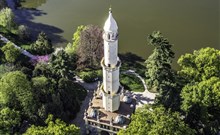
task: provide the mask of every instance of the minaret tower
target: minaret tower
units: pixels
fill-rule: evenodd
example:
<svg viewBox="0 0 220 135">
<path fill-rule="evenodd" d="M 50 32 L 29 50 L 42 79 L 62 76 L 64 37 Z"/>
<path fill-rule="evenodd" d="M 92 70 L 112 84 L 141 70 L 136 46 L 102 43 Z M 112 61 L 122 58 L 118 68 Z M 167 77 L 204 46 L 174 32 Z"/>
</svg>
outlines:
<svg viewBox="0 0 220 135">
<path fill-rule="evenodd" d="M 106 21 L 104 27 L 104 32 L 103 36 L 104 42 L 104 57 L 101 62 L 101 63 L 103 70 L 103 99 L 103 106 L 106 111 L 114 112 L 115 111 L 119 109 L 120 103 L 120 97 L 119 90 L 120 86 L 119 79 L 119 69 L 121 65 L 121 62 L 119 58 L 118 57 L 118 27 L 116 22 L 112 15 L 112 12 L 110 7 L 108 19 Z"/>
</svg>

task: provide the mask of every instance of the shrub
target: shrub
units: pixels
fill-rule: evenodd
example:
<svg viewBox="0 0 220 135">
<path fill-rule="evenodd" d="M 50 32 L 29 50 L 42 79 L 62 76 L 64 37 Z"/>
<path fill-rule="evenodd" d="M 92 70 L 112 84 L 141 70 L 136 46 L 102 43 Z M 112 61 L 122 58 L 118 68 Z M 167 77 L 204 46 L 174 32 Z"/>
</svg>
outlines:
<svg viewBox="0 0 220 135">
<path fill-rule="evenodd" d="M 78 76 L 84 81 L 88 83 L 94 82 L 97 81 L 97 80 L 102 78 L 102 70 L 90 70 L 88 71 L 82 71 L 78 73 Z"/>
</svg>

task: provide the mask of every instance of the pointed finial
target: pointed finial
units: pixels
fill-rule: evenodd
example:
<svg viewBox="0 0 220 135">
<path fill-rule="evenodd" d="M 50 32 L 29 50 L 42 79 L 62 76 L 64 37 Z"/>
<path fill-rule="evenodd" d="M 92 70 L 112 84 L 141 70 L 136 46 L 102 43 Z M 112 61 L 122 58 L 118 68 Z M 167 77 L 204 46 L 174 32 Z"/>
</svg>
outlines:
<svg viewBox="0 0 220 135">
<path fill-rule="evenodd" d="M 109 12 L 112 13 L 112 6 L 110 4 Z"/>
</svg>

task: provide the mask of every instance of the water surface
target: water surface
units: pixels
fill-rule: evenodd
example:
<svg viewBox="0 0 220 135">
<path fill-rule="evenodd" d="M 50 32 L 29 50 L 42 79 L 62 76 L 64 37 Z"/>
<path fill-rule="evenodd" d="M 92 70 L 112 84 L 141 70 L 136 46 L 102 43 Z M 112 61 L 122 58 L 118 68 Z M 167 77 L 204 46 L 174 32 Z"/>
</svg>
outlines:
<svg viewBox="0 0 220 135">
<path fill-rule="evenodd" d="M 65 46 L 67 42 L 71 42 L 73 33 L 79 25 L 95 24 L 103 27 L 105 20 L 108 15 L 108 9 L 111 4 L 113 11 L 113 15 L 118 24 L 120 37 L 119 38 L 119 53 L 132 52 L 144 58 L 150 55 L 152 51 L 152 47 L 147 45 L 147 35 L 151 34 L 155 30 L 160 30 L 164 36 L 168 38 L 171 43 L 174 44 L 173 49 L 176 54 L 176 59 L 182 54 L 198 49 L 209 46 L 220 50 L 220 35 L 219 37 L 220 29 L 220 4 L 219 0 L 140 0 L 112 0 L 110 3 L 110 0 L 26 0 L 26 3 L 22 3 L 24 7 L 35 8 L 38 10 L 27 10 L 27 9 L 18 11 L 19 13 L 21 22 L 29 24 L 34 30 L 45 30 L 58 46 Z"/>
</svg>

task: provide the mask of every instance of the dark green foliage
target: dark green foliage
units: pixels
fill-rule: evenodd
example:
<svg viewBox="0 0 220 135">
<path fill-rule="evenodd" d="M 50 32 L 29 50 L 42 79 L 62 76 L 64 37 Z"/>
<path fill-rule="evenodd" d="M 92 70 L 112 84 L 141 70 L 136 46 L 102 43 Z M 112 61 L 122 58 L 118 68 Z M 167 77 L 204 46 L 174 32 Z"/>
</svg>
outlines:
<svg viewBox="0 0 220 135">
<path fill-rule="evenodd" d="M 34 51 L 32 52 L 38 55 L 44 55 L 52 53 L 54 50 L 52 46 L 51 40 L 49 39 L 48 39 L 47 35 L 43 32 L 41 32 L 38 36 L 37 40 L 31 45 L 31 49 Z"/>
<path fill-rule="evenodd" d="M 134 75 L 130 74 L 121 74 L 120 77 L 120 81 L 121 85 L 125 87 L 125 89 L 136 92 L 144 92 L 145 89 L 141 80 Z"/>
<path fill-rule="evenodd" d="M 174 58 L 174 54 L 172 50 L 171 49 L 172 45 L 168 42 L 168 40 L 163 37 L 160 32 L 157 31 L 148 36 L 149 44 L 154 46 L 155 48 L 152 55 L 149 56 L 145 63 L 146 63 L 146 70 L 147 68 L 146 75 L 146 81 L 149 89 L 154 89 L 159 92 L 161 88 L 161 86 L 164 83 L 173 81 L 171 77 L 173 76 L 172 73 L 171 68 L 172 58 Z"/>
<path fill-rule="evenodd" d="M 44 127 L 40 126 L 36 126 L 32 125 L 26 132 L 26 133 L 23 134 L 25 135 L 80 135 L 80 129 L 74 125 L 72 124 L 68 125 L 64 122 L 59 119 L 53 120 L 53 116 L 51 115 L 49 115 L 46 121 L 45 120 L 46 126 Z"/>
<path fill-rule="evenodd" d="M 64 50 L 61 50 L 59 51 L 55 54 L 52 55 L 50 61 L 51 70 L 53 74 L 60 77 L 71 78 L 73 77 L 75 73 L 74 72 L 76 68 L 76 57 L 75 55 L 71 55 L 71 56 L 67 54 Z"/>
<path fill-rule="evenodd" d="M 61 118 L 66 121 L 67 121 L 73 118 L 78 111 L 80 106 L 80 101 L 84 99 L 86 95 L 86 91 L 81 87 L 77 84 L 76 84 L 69 80 L 64 78 L 62 78 L 58 81 L 58 85 L 57 83 L 54 79 L 50 78 L 42 77 L 36 77 L 32 79 L 33 84 L 34 96 L 35 97 L 38 110 L 37 113 L 39 117 L 43 120 L 46 118 L 49 113 L 55 115 L 53 116 Z"/>
<path fill-rule="evenodd" d="M 19 111 L 16 111 L 11 109 L 7 107 L 3 108 L 1 108 L 0 111 L 0 134 L 13 134 L 15 132 L 15 128 L 19 126 L 21 121 L 21 117 Z"/>
<path fill-rule="evenodd" d="M 51 77 L 56 78 L 52 73 L 52 70 L 50 65 L 46 63 L 38 63 L 35 67 L 33 71 L 33 75 L 34 77 L 39 76 Z"/>
<path fill-rule="evenodd" d="M 186 114 L 186 121 L 192 128 L 196 129 L 198 134 L 218 134 L 220 127 L 220 88 L 220 51 L 213 48 L 204 48 L 193 52 L 193 54 L 186 54 L 180 57 L 178 61 L 181 68 L 178 75 L 182 76 L 185 81 L 184 86 L 181 93 L 182 103 L 181 107 Z"/>
<path fill-rule="evenodd" d="M 132 115 L 132 120 L 127 129 L 125 130 L 120 130 L 118 134 L 119 135 L 194 135 L 195 131 L 192 129 L 190 129 L 188 125 L 184 123 L 184 122 L 181 118 L 180 114 L 177 112 L 173 112 L 169 110 L 166 110 L 164 107 L 160 106 L 153 106 L 147 105 L 142 108 L 138 109 L 135 114 Z"/>
<path fill-rule="evenodd" d="M 153 52 L 146 61 L 146 82 L 149 90 L 152 91 L 159 92 L 159 94 L 156 99 L 156 103 L 162 104 L 167 108 L 171 108 L 175 110 L 179 110 L 179 95 L 181 87 L 178 82 L 178 75 L 177 77 L 171 67 L 172 61 L 174 57 L 174 53 L 171 49 L 172 45 L 169 43 L 167 39 L 162 36 L 160 32 L 157 31 L 152 33 L 152 34 L 148 36 L 148 40 L 149 44 L 154 46 L 155 48 Z"/>
</svg>

